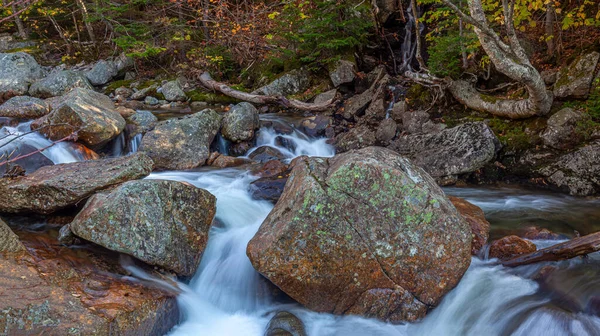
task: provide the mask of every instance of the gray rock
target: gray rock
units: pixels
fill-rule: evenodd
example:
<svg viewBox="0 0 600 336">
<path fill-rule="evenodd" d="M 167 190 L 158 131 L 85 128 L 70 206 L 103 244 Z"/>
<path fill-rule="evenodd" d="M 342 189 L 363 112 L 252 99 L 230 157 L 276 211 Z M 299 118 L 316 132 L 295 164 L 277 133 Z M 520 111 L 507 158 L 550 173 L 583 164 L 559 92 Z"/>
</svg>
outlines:
<svg viewBox="0 0 600 336">
<path fill-rule="evenodd" d="M 310 82 L 309 72 L 303 69 L 293 70 L 275 80 L 252 93 L 258 94 L 271 95 L 281 95 L 285 96 L 298 94 L 303 92 L 309 88 Z"/>
<path fill-rule="evenodd" d="M 61 71 L 57 71 L 53 72 L 46 77 L 37 81 L 30 86 L 29 94 L 35 97 L 43 98 L 47 98 L 64 95 L 75 88 L 80 88 L 93 90 L 93 86 L 89 82 L 86 77 L 81 74 L 81 73 L 69 70 L 65 70 Z"/>
<path fill-rule="evenodd" d="M 265 336 L 307 336 L 304 325 L 300 319 L 292 313 L 285 311 L 280 311 L 275 314 L 270 320 L 266 331 Z"/>
<path fill-rule="evenodd" d="M 128 56 L 124 53 L 121 53 L 120 55 L 111 60 L 113 63 L 117 71 L 117 76 L 124 76 L 128 73 L 130 73 L 130 70 L 134 68 L 135 64 L 134 60 L 132 57 Z M 133 73 L 133 78 L 123 78 L 126 80 L 130 80 L 134 78 L 135 78 L 135 73 Z"/>
<path fill-rule="evenodd" d="M 370 88 L 361 94 L 353 96 L 344 102 L 344 109 L 342 113 L 343 118 L 350 120 L 355 119 L 355 117 L 363 113 L 369 105 L 373 99 L 374 93 Z"/>
<path fill-rule="evenodd" d="M 579 112 L 570 108 L 564 108 L 552 115 L 548 120 L 547 127 L 540 135 L 540 137 L 545 145 L 557 149 L 566 149 L 571 148 L 576 144 L 575 133 L 576 123 L 583 118 L 583 115 Z"/>
<path fill-rule="evenodd" d="M 183 101 L 187 100 L 187 96 L 181 87 L 178 81 L 171 81 L 164 84 L 161 88 L 161 92 L 164 96 L 166 100 L 171 102 L 176 101 Z"/>
<path fill-rule="evenodd" d="M 251 103 L 243 102 L 232 107 L 225 115 L 223 119 L 223 126 L 221 132 L 224 138 L 234 142 L 241 142 L 250 140 L 254 138 L 255 132 L 260 126 L 258 111 Z"/>
<path fill-rule="evenodd" d="M 162 180 L 139 180 L 127 182 L 110 191 L 100 192 L 92 196 L 81 211 L 69 225 L 74 235 L 103 246 L 111 250 L 131 255 L 151 265 L 155 265 L 172 271 L 181 276 L 192 276 L 196 271 L 208 239 L 208 233 L 216 211 L 216 198 L 207 191 L 182 182 Z"/>
<path fill-rule="evenodd" d="M 93 67 L 93 68 L 85 73 L 86 78 L 90 81 L 91 84 L 97 86 L 106 84 L 116 76 L 118 72 L 117 68 L 113 62 L 104 60 L 99 60 Z"/>
<path fill-rule="evenodd" d="M 142 153 L 138 153 L 124 157 L 100 160 L 95 160 L 42 167 L 30 175 L 11 178 L 0 178 L 0 212 L 15 213 L 24 213 L 33 212 L 46 214 L 72 206 L 86 199 L 96 192 L 129 180 L 137 179 L 147 176 L 152 170 L 152 160 L 146 155 Z"/>
<path fill-rule="evenodd" d="M 421 167 L 431 175 L 436 178 L 473 172 L 479 169 L 494 159 L 501 146 L 500 142 L 489 127 L 484 122 L 467 123 L 433 134 L 416 134 L 403 136 L 392 142 L 389 148 L 408 157 L 416 164 Z"/>
<path fill-rule="evenodd" d="M 447 125 L 442 123 L 435 123 L 431 120 L 426 121 L 422 126 L 422 132 L 426 134 L 434 133 L 438 133 L 445 129 L 446 129 Z"/>
<path fill-rule="evenodd" d="M 291 297 L 311 310 L 336 314 L 349 314 L 395 322 L 416 320 L 423 317 L 429 308 L 438 304 L 446 293 L 456 286 L 471 262 L 471 228 L 429 175 L 405 158 L 390 150 L 380 147 L 370 147 L 329 158 L 297 158 L 281 198 L 248 244 L 247 254 L 255 269 Z"/>
<path fill-rule="evenodd" d="M 13 96 L 25 95 L 28 92 L 30 84 L 41 78 L 45 75 L 45 72 L 32 56 L 23 52 L 17 52 L 15 53 L 0 53 L 0 78 L 2 79 L 0 82 L 0 100 L 8 99 Z"/>
<path fill-rule="evenodd" d="M 337 94 L 337 89 L 334 89 L 327 91 L 316 96 L 314 100 L 315 105 L 316 104 L 323 104 L 332 101 L 336 98 Z"/>
<path fill-rule="evenodd" d="M 377 14 L 378 19 L 381 24 L 385 24 L 388 19 L 395 13 L 399 10 L 397 1 L 393 0 L 376 0 L 375 3 L 378 9 Z"/>
<path fill-rule="evenodd" d="M 25 247 L 24 247 L 19 238 L 1 218 L 0 220 L 0 253 L 16 253 L 26 251 Z"/>
<path fill-rule="evenodd" d="M 137 111 L 132 115 L 126 119 L 128 126 L 129 136 L 132 137 L 138 134 L 144 134 L 154 128 L 158 122 L 158 118 L 154 114 L 149 111 L 145 111 Z"/>
<path fill-rule="evenodd" d="M 549 182 L 558 187 L 567 191 L 572 195 L 587 196 L 600 193 L 600 141 L 596 141 L 573 152 L 565 154 L 560 157 L 554 162 L 540 169 L 539 173 L 546 177 Z"/>
<path fill-rule="evenodd" d="M 557 76 L 556 82 L 554 85 L 554 96 L 561 98 L 569 97 L 576 98 L 586 98 L 589 94 L 592 81 L 594 77 L 594 72 L 600 58 L 600 53 L 596 52 L 593 52 L 580 57 L 567 67 L 561 69 Z"/>
<path fill-rule="evenodd" d="M 376 134 L 366 126 L 362 125 L 355 128 L 353 128 L 347 132 L 339 134 L 335 139 L 334 144 L 337 151 L 339 153 L 345 152 L 350 150 L 363 148 L 375 145 L 376 141 Z"/>
<path fill-rule="evenodd" d="M 145 151 L 154 161 L 156 169 L 168 169 L 173 170 L 190 169 L 204 165 L 210 153 L 210 146 L 221 126 L 221 116 L 213 110 L 207 109 L 180 119 L 172 119 L 160 123 L 151 131 L 145 134 L 141 143 L 140 151 Z"/>
<path fill-rule="evenodd" d="M 50 105 L 42 99 L 26 96 L 15 96 L 6 101 L 4 104 L 0 105 L 0 116 L 3 117 L 25 119 L 32 119 L 42 117 L 50 112 Z"/>
<path fill-rule="evenodd" d="M 159 100 L 157 98 L 150 96 L 146 96 L 144 100 L 144 103 L 147 105 L 154 106 L 159 104 Z"/>
<path fill-rule="evenodd" d="M 349 84 L 353 82 L 356 76 L 356 67 L 355 63 L 345 60 L 339 60 L 336 64 L 333 70 L 329 74 L 331 80 L 334 86 L 334 87 L 338 87 L 344 84 Z"/>
<path fill-rule="evenodd" d="M 557 78 L 558 72 L 557 70 L 544 70 L 539 73 L 544 81 L 545 84 L 549 86 L 554 84 L 555 83 Z"/>
<path fill-rule="evenodd" d="M 299 128 L 302 132 L 309 136 L 314 137 L 319 137 L 325 135 L 326 130 L 332 123 L 331 118 L 327 116 L 322 114 L 318 114 L 318 115 L 305 118 L 301 120 Z M 286 134 L 292 134 L 291 133 Z"/>
<path fill-rule="evenodd" d="M 408 110 L 406 102 L 403 100 L 401 100 L 397 102 L 396 101 L 392 109 L 391 114 L 391 118 L 397 122 L 398 123 L 402 123 L 404 114 L 407 113 Z"/>
<path fill-rule="evenodd" d="M 76 88 L 61 98 L 62 102 L 49 114 L 35 121 L 31 125 L 32 129 L 38 129 L 42 133 L 52 140 L 57 140 L 65 138 L 75 131 L 77 132 L 77 140 L 92 147 L 104 144 L 112 139 L 122 132 L 125 126 L 125 121 L 121 115 L 114 109 L 114 103 L 106 96 L 91 90 L 80 88 Z"/>
<path fill-rule="evenodd" d="M 376 131 L 376 139 L 381 145 L 386 146 L 392 141 L 396 134 L 398 128 L 396 122 L 392 119 L 383 119 L 380 123 Z"/>
<path fill-rule="evenodd" d="M 402 114 L 402 126 L 403 130 L 410 134 L 423 133 L 423 126 L 429 119 L 429 113 L 422 111 L 408 111 Z"/>
<path fill-rule="evenodd" d="M 131 99 L 136 100 L 141 100 L 145 98 L 148 94 L 149 93 L 157 89 L 159 87 L 156 85 L 152 85 L 148 87 L 134 92 L 131 96 Z"/>
<path fill-rule="evenodd" d="M 0 52 L 4 52 L 17 49 L 31 48 L 36 46 L 36 41 L 21 41 L 15 40 L 10 34 L 6 34 L 2 33 L 4 34 L 0 34 Z"/>
</svg>

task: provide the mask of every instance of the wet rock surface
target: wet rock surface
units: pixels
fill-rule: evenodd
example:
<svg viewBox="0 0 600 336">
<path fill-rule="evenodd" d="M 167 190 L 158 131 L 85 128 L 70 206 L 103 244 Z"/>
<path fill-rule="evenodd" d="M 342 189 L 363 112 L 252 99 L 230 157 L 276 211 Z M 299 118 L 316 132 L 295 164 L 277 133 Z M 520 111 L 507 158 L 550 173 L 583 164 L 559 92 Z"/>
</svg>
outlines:
<svg viewBox="0 0 600 336">
<path fill-rule="evenodd" d="M 509 260 L 518 256 L 536 251 L 536 247 L 535 244 L 528 240 L 519 237 L 514 235 L 511 235 L 495 241 L 490 244 L 489 251 L 489 258 L 497 258 L 503 261 L 505 260 Z"/>
<path fill-rule="evenodd" d="M 247 253 L 255 269 L 293 298 L 313 311 L 341 314 L 355 314 L 390 321 L 412 321 L 424 316 L 428 308 L 437 304 L 444 294 L 456 285 L 470 263 L 471 245 L 471 232 L 469 226 L 435 183 L 425 172 L 394 152 L 383 148 L 371 147 L 343 154 L 330 159 L 316 158 L 301 158 L 294 161 L 292 171 L 281 197 L 248 246 Z"/>
<path fill-rule="evenodd" d="M 216 211 L 216 198 L 207 191 L 181 182 L 157 180 L 140 180 L 127 182 L 112 190 L 97 193 L 90 198 L 82 210 L 69 225 L 75 235 L 115 251 L 131 255 L 151 265 L 155 265 L 174 272 L 182 276 L 194 276 L 207 242 L 209 230 Z"/>
<path fill-rule="evenodd" d="M 223 118 L 223 126 L 221 131 L 224 138 L 234 142 L 238 142 L 247 141 L 253 139 L 256 131 L 260 125 L 258 111 L 252 104 L 244 102 L 233 106 L 228 112 L 226 112 Z"/>
<path fill-rule="evenodd" d="M 130 156 L 117 158 L 64 164 L 42 167 L 30 175 L 11 178 L 7 177 L 0 179 L 0 212 L 16 213 L 29 212 L 43 213 L 47 214 L 76 204 L 91 196 L 95 192 L 113 186 L 126 181 L 146 177 L 152 170 L 152 161 L 146 154 L 138 153 Z"/>
<path fill-rule="evenodd" d="M 16 118 L 21 119 L 32 119 L 42 117 L 50 112 L 50 105 L 42 99 L 26 96 L 15 96 L 0 105 L 0 117 Z"/>
<path fill-rule="evenodd" d="M 300 319 L 291 313 L 284 311 L 280 311 L 275 314 L 270 320 L 265 333 L 266 336 L 307 336 L 304 325 Z"/>
<path fill-rule="evenodd" d="M 54 71 L 44 78 L 33 83 L 29 89 L 29 95 L 40 98 L 47 98 L 64 95 L 75 88 L 81 88 L 90 90 L 94 89 L 85 76 L 78 72 L 70 70 Z"/>
<path fill-rule="evenodd" d="M 159 123 L 154 129 L 143 136 L 140 151 L 144 151 L 153 159 L 156 169 L 170 169 L 174 170 L 195 168 L 204 165 L 210 154 L 210 146 L 221 126 L 221 116 L 213 110 L 208 109 L 179 119 L 172 119 Z"/>
<path fill-rule="evenodd" d="M 486 219 L 483 210 L 477 206 L 461 198 L 450 196 L 449 199 L 456 208 L 458 212 L 462 215 L 469 224 L 471 228 L 472 235 L 471 252 L 472 255 L 477 255 L 485 245 L 489 237 L 490 224 Z"/>
</svg>

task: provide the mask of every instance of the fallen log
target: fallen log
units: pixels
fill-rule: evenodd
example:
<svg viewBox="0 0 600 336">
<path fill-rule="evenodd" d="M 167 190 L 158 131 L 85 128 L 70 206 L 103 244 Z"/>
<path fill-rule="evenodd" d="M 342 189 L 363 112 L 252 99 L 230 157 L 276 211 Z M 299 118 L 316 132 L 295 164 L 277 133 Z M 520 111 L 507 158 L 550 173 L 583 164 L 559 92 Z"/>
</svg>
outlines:
<svg viewBox="0 0 600 336">
<path fill-rule="evenodd" d="M 220 92 L 223 94 L 233 98 L 252 103 L 259 104 L 278 104 L 287 108 L 291 107 L 300 110 L 317 112 L 324 111 L 333 106 L 333 99 L 320 104 L 308 103 L 303 102 L 293 99 L 288 99 L 283 96 L 274 96 L 260 95 L 248 93 L 234 89 L 223 83 L 218 82 L 213 79 L 208 72 L 204 72 L 199 78 L 202 85 L 211 90 Z"/>
<path fill-rule="evenodd" d="M 502 262 L 502 265 L 509 267 L 513 267 L 546 261 L 556 261 L 570 259 L 577 256 L 581 256 L 600 251 L 600 232 L 596 232 L 585 236 L 575 238 L 565 242 L 555 245 L 527 254 Z"/>
</svg>

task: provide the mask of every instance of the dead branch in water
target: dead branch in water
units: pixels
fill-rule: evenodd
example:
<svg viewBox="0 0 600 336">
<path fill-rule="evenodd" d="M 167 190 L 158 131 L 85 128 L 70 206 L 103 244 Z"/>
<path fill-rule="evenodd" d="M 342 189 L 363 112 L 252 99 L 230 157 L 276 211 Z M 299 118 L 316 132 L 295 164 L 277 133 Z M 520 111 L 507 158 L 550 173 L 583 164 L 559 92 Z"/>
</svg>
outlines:
<svg viewBox="0 0 600 336">
<path fill-rule="evenodd" d="M 579 256 L 583 256 L 595 252 L 600 251 L 600 232 L 596 232 L 585 236 L 575 238 L 565 242 L 527 254 L 502 262 L 503 265 L 509 267 L 513 267 L 546 261 L 556 261 L 570 259 Z"/>
<path fill-rule="evenodd" d="M 233 89 L 226 84 L 215 81 L 208 72 L 204 72 L 199 78 L 202 85 L 211 90 L 220 92 L 225 95 L 233 98 L 252 103 L 259 104 L 278 104 L 284 106 L 306 111 L 311 111 L 315 112 L 324 111 L 333 106 L 333 99 L 321 104 L 307 103 L 292 99 L 288 99 L 282 96 L 272 96 L 252 94 Z"/>
</svg>

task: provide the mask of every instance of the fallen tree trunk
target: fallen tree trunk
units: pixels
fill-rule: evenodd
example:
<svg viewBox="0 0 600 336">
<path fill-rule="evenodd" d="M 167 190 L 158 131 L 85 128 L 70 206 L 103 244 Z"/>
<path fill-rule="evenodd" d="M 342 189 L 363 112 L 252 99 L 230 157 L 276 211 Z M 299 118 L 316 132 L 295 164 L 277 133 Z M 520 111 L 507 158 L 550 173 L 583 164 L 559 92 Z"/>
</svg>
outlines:
<svg viewBox="0 0 600 336">
<path fill-rule="evenodd" d="M 252 94 L 233 89 L 225 84 L 215 81 L 208 72 L 204 72 L 199 79 L 202 85 L 211 90 L 220 92 L 223 94 L 233 98 L 252 103 L 259 104 L 278 104 L 287 107 L 295 108 L 300 110 L 317 112 L 320 111 L 324 111 L 333 106 L 333 99 L 320 104 L 308 103 L 303 102 L 293 99 L 288 99 L 282 96 L 272 96 Z"/>
<path fill-rule="evenodd" d="M 502 262 L 502 265 L 509 267 L 513 267 L 546 261 L 556 261 L 570 259 L 577 256 L 581 256 L 600 251 L 600 232 L 596 232 L 582 237 L 578 237 L 563 243 L 555 245 Z"/>
</svg>

